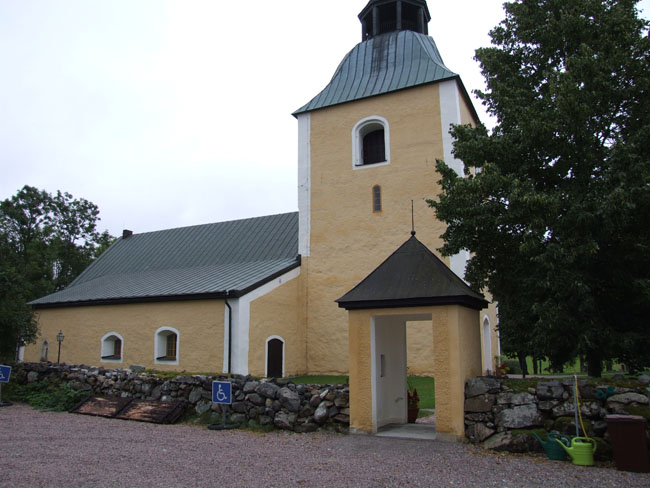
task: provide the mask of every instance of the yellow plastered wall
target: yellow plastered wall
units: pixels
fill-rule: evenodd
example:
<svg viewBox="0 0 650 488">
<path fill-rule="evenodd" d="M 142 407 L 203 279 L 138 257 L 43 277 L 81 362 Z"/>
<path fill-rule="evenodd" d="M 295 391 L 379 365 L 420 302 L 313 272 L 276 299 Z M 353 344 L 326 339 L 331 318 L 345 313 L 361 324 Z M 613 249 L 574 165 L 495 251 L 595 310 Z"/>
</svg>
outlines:
<svg viewBox="0 0 650 488">
<path fill-rule="evenodd" d="M 305 372 L 306 368 L 305 360 L 306 343 L 304 321 L 304 280 L 300 276 L 283 284 L 271 292 L 253 301 L 250 307 L 249 373 L 255 376 L 265 376 L 266 370 L 266 357 L 267 339 L 271 336 L 280 336 L 284 341 L 284 372 L 285 376 L 297 375 Z"/>
<path fill-rule="evenodd" d="M 438 432 L 456 437 L 464 437 L 464 384 L 470 378 L 480 375 L 481 367 L 479 312 L 459 306 L 435 307 L 433 317 L 435 382 L 436 396 L 436 427 Z"/>
<path fill-rule="evenodd" d="M 160 303 L 149 303 L 40 309 L 36 312 L 40 333 L 36 343 L 25 348 L 25 361 L 39 361 L 42 341 L 49 340 L 49 361 L 57 361 L 57 349 L 56 334 L 61 330 L 64 335 L 61 351 L 61 362 L 111 368 L 128 367 L 135 364 L 159 370 L 198 372 L 222 372 L 223 366 L 224 300 L 197 300 Z M 156 364 L 154 358 L 154 343 L 156 330 L 165 326 L 179 330 L 178 351 L 179 364 Z M 123 337 L 123 357 L 120 363 L 101 361 L 101 338 L 109 332 L 116 332 Z"/>
<path fill-rule="evenodd" d="M 350 429 L 354 432 L 365 432 L 369 433 L 373 431 L 372 402 L 372 375 L 371 352 L 371 313 L 367 311 L 349 311 L 349 343 L 350 365 L 349 379 L 350 383 Z"/>
<path fill-rule="evenodd" d="M 431 84 L 314 111 L 311 115 L 311 239 L 308 279 L 308 364 L 310 373 L 330 374 L 345 374 L 348 370 L 348 334 L 346 313 L 333 302 L 355 286 L 411 236 L 411 199 L 414 203 L 415 222 L 418 239 L 433 250 L 441 246 L 440 235 L 444 232 L 445 226 L 436 220 L 434 212 L 424 199 L 435 199 L 440 190 L 437 182 L 440 178 L 435 168 L 436 159 L 444 157 L 438 84 Z M 361 120 L 372 115 L 384 117 L 388 121 L 390 133 L 390 164 L 353 170 L 353 127 Z M 372 187 L 379 184 L 382 192 L 382 212 L 372 212 Z M 430 342 L 430 336 L 417 337 L 409 336 L 410 342 Z M 425 363 L 413 352 L 412 359 L 420 364 Z"/>
<path fill-rule="evenodd" d="M 480 375 L 481 369 L 479 315 L 478 311 L 454 305 L 447 306 L 362 310 L 348 311 L 350 368 L 350 420 L 353 431 L 370 433 L 374 431 L 373 421 L 371 343 L 371 325 L 373 316 L 392 315 L 431 314 L 432 320 L 428 327 L 432 329 L 435 370 L 436 426 L 438 433 L 455 439 L 464 437 L 464 386 L 467 379 Z"/>
<path fill-rule="evenodd" d="M 433 345 L 433 331 L 430 322 L 408 322 L 406 327 L 408 371 L 409 375 L 422 376 L 433 376 L 433 358 L 434 354 Z"/>
</svg>

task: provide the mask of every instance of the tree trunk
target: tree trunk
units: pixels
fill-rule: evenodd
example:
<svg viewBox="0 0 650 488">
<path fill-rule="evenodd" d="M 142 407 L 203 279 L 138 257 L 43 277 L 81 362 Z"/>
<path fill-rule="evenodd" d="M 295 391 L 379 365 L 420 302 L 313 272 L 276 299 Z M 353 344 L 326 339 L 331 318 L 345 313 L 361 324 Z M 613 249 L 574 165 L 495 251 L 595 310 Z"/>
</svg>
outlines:
<svg viewBox="0 0 650 488">
<path fill-rule="evenodd" d="M 533 369 L 533 373 L 534 375 L 538 375 L 538 361 L 535 355 L 532 359 Z"/>
<path fill-rule="evenodd" d="M 591 350 L 586 353 L 587 368 L 588 376 L 600 378 L 602 375 L 602 353 L 598 350 Z"/>
<path fill-rule="evenodd" d="M 519 363 L 522 373 L 522 377 L 525 378 L 528 373 L 527 368 L 526 359 L 526 355 L 527 354 L 519 352 L 521 353 L 517 353 L 517 355 Z"/>
</svg>

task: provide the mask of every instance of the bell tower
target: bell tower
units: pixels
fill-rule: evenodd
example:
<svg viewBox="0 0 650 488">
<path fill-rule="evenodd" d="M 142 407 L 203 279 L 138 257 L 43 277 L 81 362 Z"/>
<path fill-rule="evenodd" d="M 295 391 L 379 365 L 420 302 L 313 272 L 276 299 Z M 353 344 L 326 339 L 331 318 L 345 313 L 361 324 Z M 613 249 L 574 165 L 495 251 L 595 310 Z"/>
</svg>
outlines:
<svg viewBox="0 0 650 488">
<path fill-rule="evenodd" d="M 408 30 L 423 34 L 428 34 L 428 22 L 432 20 L 425 0 L 371 0 L 359 15 L 362 26 L 362 41 L 368 40 L 382 34 L 395 31 Z"/>
<path fill-rule="evenodd" d="M 298 174 L 299 252 L 302 257 L 301 276 L 306 293 L 305 312 L 308 374 L 345 374 L 348 370 L 348 344 L 347 315 L 333 302 L 362 280 L 397 248 L 411 229 L 411 201 L 420 241 L 431 250 L 441 247 L 444 224 L 436 220 L 425 199 L 436 199 L 440 191 L 435 161 L 442 158 L 462 175 L 462 162 L 454 160 L 450 124 L 477 124 L 478 118 L 459 76 L 446 66 L 427 27 L 431 17 L 425 0 L 370 0 L 359 16 L 362 27 L 362 40 L 344 57 L 330 81 L 313 99 L 294 112 L 298 125 Z M 442 259 L 459 277 L 464 275 L 464 256 Z M 409 360 L 421 358 L 424 365 L 432 352 L 423 350 L 409 355 Z M 412 339 L 411 344 L 432 344 L 432 338 L 423 336 Z M 413 370 L 425 374 L 432 373 L 416 365 Z"/>
</svg>

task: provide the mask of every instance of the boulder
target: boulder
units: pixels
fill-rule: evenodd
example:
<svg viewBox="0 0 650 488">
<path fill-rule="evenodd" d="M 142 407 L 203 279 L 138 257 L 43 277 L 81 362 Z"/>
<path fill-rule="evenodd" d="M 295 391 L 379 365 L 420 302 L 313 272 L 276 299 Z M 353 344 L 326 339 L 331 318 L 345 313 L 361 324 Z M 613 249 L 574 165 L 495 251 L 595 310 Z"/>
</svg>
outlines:
<svg viewBox="0 0 650 488">
<path fill-rule="evenodd" d="M 621 404 L 626 405 L 634 403 L 641 405 L 648 405 L 649 401 L 647 396 L 638 393 L 632 392 L 627 393 L 617 394 L 612 396 L 607 399 L 607 403 L 608 407 L 611 403 L 617 403 Z"/>
<path fill-rule="evenodd" d="M 465 388 L 465 396 L 469 398 L 489 393 L 495 393 L 501 390 L 501 384 L 497 379 L 488 377 L 480 377 L 476 378 L 473 378 L 467 381 Z"/>
<path fill-rule="evenodd" d="M 329 419 L 328 410 L 324 405 L 322 405 L 317 408 L 314 414 L 314 418 L 317 423 L 322 425 L 323 424 Z"/>
<path fill-rule="evenodd" d="M 496 423 L 500 428 L 511 429 L 518 429 L 543 425 L 544 419 L 535 404 L 517 406 L 504 410 L 497 414 L 496 419 Z"/>
<path fill-rule="evenodd" d="M 564 387 L 560 381 L 556 380 L 550 381 L 539 381 L 536 388 L 538 400 L 557 400 L 562 398 L 564 391 Z"/>
<path fill-rule="evenodd" d="M 198 415 L 201 415 L 206 412 L 210 410 L 213 403 L 205 400 L 200 400 L 196 405 L 195 409 Z"/>
<path fill-rule="evenodd" d="M 318 425 L 312 422 L 308 422 L 306 423 L 297 425 L 295 428 L 295 432 L 304 433 L 314 432 L 318 429 Z"/>
<path fill-rule="evenodd" d="M 485 394 L 477 396 L 466 399 L 464 408 L 466 412 L 491 412 L 493 405 L 494 407 L 495 400 L 494 395 Z"/>
<path fill-rule="evenodd" d="M 497 403 L 499 404 L 522 405 L 535 403 L 535 397 L 529 393 L 502 393 L 497 396 Z"/>
<path fill-rule="evenodd" d="M 525 433 L 521 433 L 515 434 L 511 432 L 503 432 L 494 435 L 483 442 L 482 446 L 489 449 L 500 451 L 519 453 L 534 451 L 539 450 L 540 446 L 536 439 L 531 434 Z"/>
<path fill-rule="evenodd" d="M 495 432 L 493 429 L 489 428 L 484 424 L 480 423 L 475 424 L 471 425 L 466 429 L 466 435 L 469 440 L 474 443 L 478 443 L 482 442 L 486 439 L 494 434 Z"/>
<path fill-rule="evenodd" d="M 644 384 L 650 384 L 650 376 L 643 374 L 638 377 L 638 381 Z"/>
<path fill-rule="evenodd" d="M 256 393 L 252 393 L 247 396 L 248 401 L 252 403 L 257 406 L 261 406 L 265 405 L 266 401 L 267 400 L 260 395 Z"/>
<path fill-rule="evenodd" d="M 298 412 L 301 407 L 301 402 L 300 397 L 298 393 L 286 387 L 282 387 L 279 391 L 277 395 L 278 400 L 282 406 L 291 412 Z"/>
<path fill-rule="evenodd" d="M 276 385 L 272 383 L 268 382 L 263 382 L 256 387 L 255 392 L 262 396 L 266 398 L 275 399 L 280 388 Z"/>
<path fill-rule="evenodd" d="M 32 383 L 38 381 L 38 372 L 34 371 L 30 371 L 27 375 L 27 379 L 28 383 Z"/>
<path fill-rule="evenodd" d="M 281 429 L 288 430 L 293 430 L 297 417 L 296 413 L 288 413 L 283 411 L 279 412 L 275 415 L 274 422 L 275 426 Z"/>
<path fill-rule="evenodd" d="M 203 397 L 202 392 L 203 394 L 203 388 L 199 386 L 200 387 L 194 387 L 191 391 L 188 397 L 188 401 L 193 404 L 195 404 Z"/>
<path fill-rule="evenodd" d="M 260 381 L 250 381 L 246 383 L 245 382 L 243 389 L 244 394 L 249 394 L 255 392 L 257 387 L 260 385 Z"/>
</svg>

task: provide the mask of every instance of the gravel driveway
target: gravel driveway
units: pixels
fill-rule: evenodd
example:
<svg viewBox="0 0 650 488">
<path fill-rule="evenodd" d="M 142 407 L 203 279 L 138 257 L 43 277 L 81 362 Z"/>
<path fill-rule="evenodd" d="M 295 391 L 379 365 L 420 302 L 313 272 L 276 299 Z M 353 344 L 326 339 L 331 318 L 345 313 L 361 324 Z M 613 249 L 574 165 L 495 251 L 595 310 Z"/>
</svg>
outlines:
<svg viewBox="0 0 650 488">
<path fill-rule="evenodd" d="M 23 405 L 0 408 L 0 487 L 220 487 L 279 487 L 288 486 L 341 487 L 425 486 L 496 487 L 650 487 L 650 474 L 621 473 L 613 469 L 577 467 L 567 463 L 553 462 L 537 457 L 494 454 L 463 444 L 323 433 L 311 434 L 295 434 L 276 432 L 264 434 L 245 431 L 211 431 L 205 428 L 186 425 L 157 425 L 62 413 L 40 412 Z"/>
</svg>

